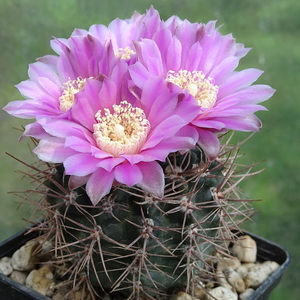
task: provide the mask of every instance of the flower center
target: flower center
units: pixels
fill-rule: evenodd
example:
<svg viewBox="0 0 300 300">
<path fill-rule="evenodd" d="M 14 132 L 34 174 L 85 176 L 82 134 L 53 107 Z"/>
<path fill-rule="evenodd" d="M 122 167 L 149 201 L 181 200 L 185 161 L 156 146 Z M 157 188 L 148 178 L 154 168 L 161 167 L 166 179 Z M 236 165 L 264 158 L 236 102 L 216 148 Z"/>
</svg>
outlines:
<svg viewBox="0 0 300 300">
<path fill-rule="evenodd" d="M 117 52 L 115 52 L 115 56 L 118 58 L 120 58 L 124 60 L 130 59 L 132 54 L 133 55 L 137 53 L 131 49 L 131 48 L 127 46 L 128 47 L 123 48 L 119 48 Z"/>
<path fill-rule="evenodd" d="M 60 107 L 59 107 L 61 111 L 65 112 L 67 111 L 73 106 L 74 102 L 74 95 L 80 91 L 84 88 L 86 82 L 86 78 L 78 77 L 78 78 L 74 80 L 70 80 L 64 83 L 62 89 L 63 89 L 62 96 L 59 97 Z"/>
<path fill-rule="evenodd" d="M 112 114 L 108 108 L 104 109 L 104 113 L 100 110 L 96 113 L 95 117 L 98 123 L 94 125 L 94 136 L 98 146 L 102 150 L 113 155 L 113 156 L 118 157 L 122 154 L 137 154 L 147 137 L 150 127 L 150 123 L 146 118 L 143 110 L 139 108 L 134 107 L 126 101 L 122 101 L 119 105 L 113 105 L 113 112 Z"/>
<path fill-rule="evenodd" d="M 194 96 L 200 106 L 204 108 L 209 108 L 213 107 L 217 99 L 218 87 L 212 83 L 212 79 L 210 78 L 206 79 L 204 74 L 200 71 L 195 71 L 191 72 L 186 70 L 180 70 L 179 72 L 171 71 L 168 72 L 166 80 L 170 82 L 179 86 L 180 88 L 188 90 L 190 94 Z"/>
</svg>

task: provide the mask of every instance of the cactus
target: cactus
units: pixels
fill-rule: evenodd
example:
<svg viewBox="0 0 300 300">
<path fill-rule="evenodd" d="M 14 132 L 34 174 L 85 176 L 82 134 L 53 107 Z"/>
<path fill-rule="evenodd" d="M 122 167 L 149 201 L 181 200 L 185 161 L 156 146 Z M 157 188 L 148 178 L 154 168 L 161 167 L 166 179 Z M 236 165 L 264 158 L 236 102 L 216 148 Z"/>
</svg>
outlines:
<svg viewBox="0 0 300 300">
<path fill-rule="evenodd" d="M 258 131 L 262 123 L 253 113 L 266 109 L 258 103 L 270 98 L 275 91 L 267 85 L 252 85 L 263 72 L 257 69 L 235 70 L 239 61 L 250 50 L 235 42 L 231 35 L 222 36 L 212 21 L 205 24 L 191 23 L 174 16 L 163 22 L 153 6 L 143 15 L 136 13 L 128 20 L 114 20 L 109 26 L 93 25 L 88 31 L 76 29 L 69 39 L 53 39 L 51 46 L 57 54 L 43 57 L 29 67 L 29 79 L 16 86 L 27 99 L 23 101 L 12 101 L 4 109 L 13 116 L 36 120 L 26 126 L 22 137 L 30 137 L 37 140 L 34 152 L 45 165 L 31 168 L 35 171 L 30 177 L 39 184 L 37 188 L 24 197 L 43 212 L 44 219 L 32 229 L 43 232 L 44 239 L 53 241 L 56 267 L 65 269 L 64 277 L 73 283 L 73 289 L 84 283 L 93 295 L 105 293 L 119 293 L 128 299 L 153 298 L 158 294 L 167 294 L 179 288 L 192 293 L 194 283 L 209 277 L 213 273 L 211 263 L 214 251 L 227 252 L 227 242 L 235 239 L 234 229 L 239 230 L 239 224 L 250 217 L 253 211 L 248 205 L 249 201 L 239 199 L 237 184 L 252 173 L 235 163 L 240 145 L 230 146 L 225 133 L 231 130 Z M 33 193 L 40 193 L 43 197 L 37 201 L 30 200 Z"/>
<path fill-rule="evenodd" d="M 90 288 L 100 293 L 120 292 L 126 299 L 138 299 L 142 297 L 153 299 L 154 295 L 171 293 L 176 289 L 183 289 L 193 294 L 193 283 L 209 279 L 212 266 L 210 262 L 214 251 L 228 252 L 226 242 L 234 240 L 235 236 L 232 230 L 239 230 L 239 224 L 249 217 L 253 211 L 247 200 L 239 199 L 234 178 L 243 179 L 251 174 L 240 170 L 235 163 L 239 145 L 234 147 L 224 143 L 220 156 L 212 162 L 208 160 L 200 147 L 190 150 L 183 154 L 171 153 L 161 165 L 165 175 L 165 191 L 163 199 L 159 199 L 135 186 L 117 185 L 95 206 L 91 202 L 83 186 L 71 191 L 68 184 L 69 176 L 65 174 L 63 166 L 59 164 L 47 165 L 43 170 L 34 168 L 35 174 L 31 177 L 39 183 L 37 188 L 29 193 L 40 193 L 47 196 L 31 202 L 44 212 L 43 220 L 30 229 L 44 232 L 43 239 L 50 241 L 54 244 L 55 260 L 57 267 L 63 265 L 66 270 L 65 278 L 76 285 L 83 278 L 87 278 Z"/>
</svg>

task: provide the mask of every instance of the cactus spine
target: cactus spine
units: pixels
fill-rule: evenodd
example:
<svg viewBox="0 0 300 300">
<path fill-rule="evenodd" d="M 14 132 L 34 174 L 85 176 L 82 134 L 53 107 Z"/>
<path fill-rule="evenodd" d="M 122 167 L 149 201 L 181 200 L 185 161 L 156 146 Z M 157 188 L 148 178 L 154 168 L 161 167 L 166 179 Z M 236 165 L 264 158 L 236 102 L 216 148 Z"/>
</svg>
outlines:
<svg viewBox="0 0 300 300">
<path fill-rule="evenodd" d="M 34 203 L 45 212 L 44 220 L 31 230 L 43 231 L 45 237 L 53 241 L 56 264 L 66 268 L 66 277 L 75 283 L 84 278 L 95 292 L 119 292 L 127 299 L 152 298 L 159 293 L 164 294 L 176 288 L 184 288 L 191 292 L 192 283 L 207 275 L 210 270 L 209 260 L 214 250 L 226 251 L 225 242 L 233 238 L 232 229 L 237 229 L 240 222 L 247 218 L 252 211 L 244 200 L 236 198 L 236 183 L 250 174 L 239 174 L 235 167 L 236 152 L 225 143 L 221 154 L 217 160 L 209 163 L 200 147 L 182 154 L 172 152 L 165 162 L 161 164 L 165 174 L 165 194 L 163 199 L 157 199 L 137 187 L 117 186 L 94 207 L 91 203 L 83 186 L 75 190 L 68 190 L 68 179 L 61 165 L 53 165 L 34 178 L 42 183 L 37 191 L 47 195 L 40 201 Z M 236 181 L 231 181 L 235 178 L 241 178 Z"/>
</svg>

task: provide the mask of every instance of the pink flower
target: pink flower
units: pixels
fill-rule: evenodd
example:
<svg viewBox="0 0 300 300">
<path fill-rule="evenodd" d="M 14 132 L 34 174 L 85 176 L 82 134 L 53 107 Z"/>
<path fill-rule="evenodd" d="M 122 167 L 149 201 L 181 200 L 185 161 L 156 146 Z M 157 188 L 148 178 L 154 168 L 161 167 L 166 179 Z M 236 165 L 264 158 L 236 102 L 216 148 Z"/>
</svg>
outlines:
<svg viewBox="0 0 300 300">
<path fill-rule="evenodd" d="M 107 27 L 101 24 L 95 24 L 90 27 L 88 31 L 87 30 L 77 29 L 72 33 L 72 36 L 90 36 L 99 40 L 103 45 L 107 45 L 108 42 L 112 44 L 113 49 L 116 54 L 120 56 L 124 54 L 123 58 L 128 54 L 132 53 L 134 46 L 134 42 L 142 39 L 143 38 L 147 38 L 151 39 L 157 30 L 160 26 L 164 26 L 164 23 L 160 20 L 160 16 L 157 10 L 155 10 L 152 5 L 149 10 L 147 10 L 145 14 L 140 14 L 136 11 L 131 18 L 123 20 L 117 18 L 110 23 Z M 60 54 L 60 50 L 53 46 L 58 54 Z M 60 39 L 60 41 L 65 41 L 66 44 L 68 44 L 67 40 Z"/>
<path fill-rule="evenodd" d="M 106 76 L 111 78 L 116 63 L 120 58 L 129 64 L 135 61 L 135 53 L 133 50 L 133 42 L 139 40 L 143 37 L 151 38 L 161 22 L 158 13 L 152 6 L 143 16 L 135 12 L 131 19 L 125 20 L 116 19 L 110 23 L 108 27 L 101 25 L 92 25 L 89 31 L 76 29 L 68 39 L 55 39 L 51 41 L 51 46 L 58 56 L 52 55 L 48 55 L 38 59 L 35 63 L 29 65 L 29 80 L 24 81 L 17 85 L 17 87 L 26 100 L 22 100 L 10 102 L 4 109 L 10 114 L 17 117 L 30 119 L 33 118 L 38 119 L 50 116 L 54 116 L 67 119 L 70 118 L 70 113 L 74 100 L 74 95 L 80 91 L 84 86 L 87 78 L 96 78 Z"/>
<path fill-rule="evenodd" d="M 69 40 L 70 48 L 65 47 L 65 51 L 69 53 L 68 57 L 63 54 L 59 57 L 52 55 L 45 56 L 29 66 L 29 80 L 24 81 L 17 85 L 17 87 L 26 100 L 22 100 L 10 102 L 4 109 L 13 116 L 30 119 L 33 118 L 38 119 L 46 117 L 58 117 L 67 119 L 70 118 L 70 109 L 73 104 L 75 94 L 83 89 L 87 78 L 95 78 L 101 76 L 111 76 L 114 70 L 114 66 L 119 59 L 114 56 L 111 47 L 105 47 L 96 41 L 85 37 L 76 37 Z"/>
<path fill-rule="evenodd" d="M 222 36 L 215 27 L 215 21 L 205 24 L 191 23 L 175 17 L 163 22 L 155 9 L 151 7 L 143 16 L 135 12 L 131 19 L 124 20 L 116 19 L 107 26 L 101 25 L 93 25 L 87 30 L 76 29 L 68 39 L 55 39 L 50 43 L 57 55 L 46 55 L 29 66 L 29 79 L 20 83 L 17 87 L 26 100 L 13 101 L 4 108 L 11 115 L 22 118 L 34 118 L 35 122 L 27 125 L 23 136 L 31 136 L 41 140 L 34 152 L 44 161 L 54 163 L 63 163 L 67 175 L 70 175 L 70 187 L 74 189 L 84 184 L 93 204 L 97 204 L 103 196 L 109 193 L 112 186 L 122 184 L 129 186 L 136 185 L 159 198 L 163 197 L 164 187 L 164 173 L 158 161 L 164 161 L 171 152 L 182 151 L 193 148 L 198 142 L 211 161 L 219 155 L 219 134 L 228 130 L 257 131 L 261 125 L 260 120 L 253 114 L 257 111 L 266 109 L 258 103 L 270 98 L 275 91 L 266 85 L 252 85 L 262 73 L 260 70 L 250 69 L 235 71 L 241 58 L 250 50 L 235 42 L 231 35 Z"/>
<path fill-rule="evenodd" d="M 63 163 L 67 175 L 71 175 L 70 181 L 72 189 L 86 183 L 87 192 L 93 204 L 97 204 L 103 196 L 109 193 L 112 186 L 120 183 L 129 186 L 136 185 L 159 198 L 163 197 L 164 189 L 164 176 L 162 168 L 157 161 L 164 161 L 169 153 L 193 148 L 198 138 L 195 128 L 187 126 L 197 115 L 198 106 L 194 99 L 189 94 L 170 92 L 165 81 L 160 78 L 151 78 L 145 83 L 140 97 L 136 97 L 127 90 L 121 80 L 117 82 L 104 77 L 103 81 L 92 79 L 87 80 L 84 89 L 75 95 L 75 101 L 72 111 L 72 120 L 49 118 L 40 119 L 38 123 L 46 133 L 34 151 L 41 160 L 54 163 Z"/>
<path fill-rule="evenodd" d="M 267 85 L 252 85 L 261 75 L 262 71 L 255 69 L 248 69 L 240 71 L 235 71 L 241 58 L 246 55 L 249 50 L 241 44 L 236 43 L 234 38 L 230 35 L 221 35 L 215 27 L 215 22 L 210 22 L 206 24 L 191 23 L 186 20 L 182 21 L 177 17 L 173 17 L 165 22 L 165 26 L 159 28 L 151 39 L 145 39 L 135 43 L 135 50 L 137 54 L 137 62 L 130 67 L 130 73 L 134 82 L 141 90 L 146 79 L 155 76 L 163 76 L 170 85 L 171 90 L 176 86 L 190 93 L 198 102 L 200 108 L 199 115 L 190 123 L 197 128 L 199 136 L 199 143 L 208 156 L 212 160 L 218 156 L 220 144 L 216 134 L 231 129 L 241 131 L 258 131 L 261 126 L 261 121 L 253 114 L 259 110 L 267 110 L 258 103 L 270 98 L 275 91 Z"/>
</svg>

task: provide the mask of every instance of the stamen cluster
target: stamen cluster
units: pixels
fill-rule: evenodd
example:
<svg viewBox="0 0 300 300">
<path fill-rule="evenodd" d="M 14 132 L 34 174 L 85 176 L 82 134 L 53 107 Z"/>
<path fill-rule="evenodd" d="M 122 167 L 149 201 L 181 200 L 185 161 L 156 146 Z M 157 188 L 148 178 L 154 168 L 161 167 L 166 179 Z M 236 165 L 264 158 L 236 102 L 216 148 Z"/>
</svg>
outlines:
<svg viewBox="0 0 300 300">
<path fill-rule="evenodd" d="M 128 46 L 124 48 L 119 48 L 117 52 L 115 52 L 115 56 L 121 59 L 126 60 L 130 59 L 131 57 L 131 56 L 136 54 L 136 52 L 129 47 Z"/>
<path fill-rule="evenodd" d="M 100 149 L 118 158 L 121 154 L 137 154 L 147 137 L 150 127 L 150 123 L 146 118 L 143 110 L 137 107 L 134 107 L 126 101 L 122 101 L 119 105 L 113 105 L 113 113 L 111 113 L 109 109 L 105 108 L 103 115 L 102 111 L 98 111 L 95 117 L 98 123 L 94 125 L 94 136 Z"/>
<path fill-rule="evenodd" d="M 171 70 L 167 74 L 167 81 L 177 85 L 183 89 L 185 89 L 189 91 L 191 95 L 193 95 L 197 101 L 200 107 L 205 108 L 211 108 L 216 104 L 218 90 L 218 86 L 212 84 L 212 79 L 208 78 L 200 71 L 192 71 L 192 72 L 185 70 L 181 70 L 177 72 Z"/>
<path fill-rule="evenodd" d="M 62 89 L 63 89 L 62 96 L 59 97 L 59 101 L 60 105 L 59 107 L 61 111 L 65 112 L 67 111 L 73 106 L 74 102 L 74 95 L 76 94 L 84 88 L 86 82 L 86 78 L 79 77 L 74 80 L 70 80 L 64 83 Z"/>
</svg>

